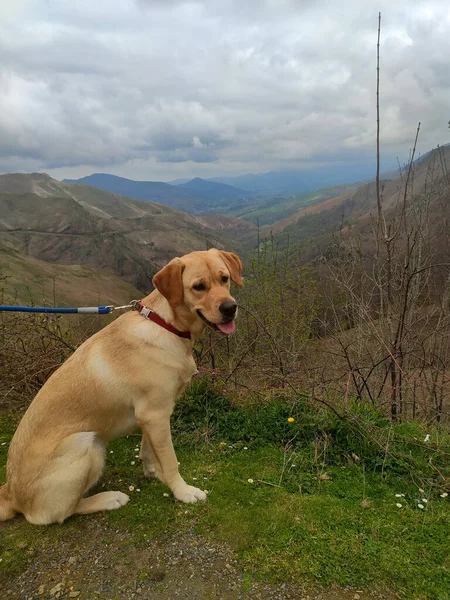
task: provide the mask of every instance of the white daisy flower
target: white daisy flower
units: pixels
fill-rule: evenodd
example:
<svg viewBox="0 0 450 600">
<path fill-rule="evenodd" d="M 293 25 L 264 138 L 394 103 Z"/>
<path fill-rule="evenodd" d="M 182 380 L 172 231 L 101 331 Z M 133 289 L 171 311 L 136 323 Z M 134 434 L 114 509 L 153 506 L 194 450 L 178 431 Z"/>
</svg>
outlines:
<svg viewBox="0 0 450 600">
<path fill-rule="evenodd" d="M 131 464 L 133 467 L 135 465 L 135 461 L 131 461 L 130 465 Z"/>
<path fill-rule="evenodd" d="M 445 493 L 440 494 L 440 497 L 444 498 L 448 497 L 448 493 L 447 492 L 443 492 Z"/>
<path fill-rule="evenodd" d="M 398 508 L 402 508 L 402 504 L 401 503 L 397 503 L 396 505 Z"/>
<path fill-rule="evenodd" d="M 250 478 L 248 479 L 248 483 L 253 484 L 254 482 L 254 480 Z"/>
<path fill-rule="evenodd" d="M 135 486 L 130 485 L 128 489 L 129 489 L 130 492 L 133 492 L 135 488 L 133 487 Z"/>
<path fill-rule="evenodd" d="M 419 509 L 424 509 L 424 505 L 423 504 L 419 504 L 417 505 Z"/>
</svg>

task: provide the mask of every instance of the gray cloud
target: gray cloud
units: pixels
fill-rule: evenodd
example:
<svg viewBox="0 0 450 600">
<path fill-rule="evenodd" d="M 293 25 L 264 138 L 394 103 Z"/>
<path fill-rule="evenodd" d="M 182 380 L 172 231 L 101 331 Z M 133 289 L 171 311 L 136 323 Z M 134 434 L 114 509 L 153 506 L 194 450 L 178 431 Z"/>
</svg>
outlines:
<svg viewBox="0 0 450 600">
<path fill-rule="evenodd" d="M 448 102 L 450 95 L 450 75 L 446 58 L 450 53 L 450 15 L 446 3 L 402 0 L 361 3 L 357 0 L 339 3 L 286 0 L 205 0 L 201 1 L 163 0 L 77 0 L 2 0 L 0 11 L 0 171 L 39 169 L 58 176 L 78 176 L 101 170 L 142 179 L 169 179 L 181 176 L 207 176 L 292 168 L 307 168 L 311 163 L 366 162 L 374 156 L 375 116 L 375 45 L 378 8 L 383 12 L 381 77 L 382 141 L 387 162 L 395 156 L 406 159 L 418 120 L 423 122 L 420 148 L 424 151 L 447 140 Z"/>
</svg>

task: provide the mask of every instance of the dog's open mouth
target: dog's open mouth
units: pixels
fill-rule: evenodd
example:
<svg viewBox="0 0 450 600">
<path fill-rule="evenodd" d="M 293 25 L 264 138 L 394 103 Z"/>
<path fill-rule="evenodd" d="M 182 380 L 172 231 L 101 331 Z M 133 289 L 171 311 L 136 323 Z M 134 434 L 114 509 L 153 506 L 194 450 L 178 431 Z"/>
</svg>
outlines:
<svg viewBox="0 0 450 600">
<path fill-rule="evenodd" d="M 223 323 L 214 323 L 210 321 L 198 310 L 197 311 L 198 314 L 205 323 L 212 329 L 216 331 L 219 331 L 227 335 L 231 334 L 235 331 L 236 327 L 235 321 L 233 320 Z"/>
</svg>

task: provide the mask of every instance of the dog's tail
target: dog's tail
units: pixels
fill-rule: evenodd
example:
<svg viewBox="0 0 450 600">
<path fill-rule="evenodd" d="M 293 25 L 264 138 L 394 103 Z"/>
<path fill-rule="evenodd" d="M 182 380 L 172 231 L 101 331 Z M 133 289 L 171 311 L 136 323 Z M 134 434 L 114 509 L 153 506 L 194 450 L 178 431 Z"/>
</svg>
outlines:
<svg viewBox="0 0 450 600">
<path fill-rule="evenodd" d="M 0 489 L 0 521 L 5 521 L 14 517 L 17 512 L 14 508 L 14 504 L 8 489 L 8 484 L 4 484 Z"/>
</svg>

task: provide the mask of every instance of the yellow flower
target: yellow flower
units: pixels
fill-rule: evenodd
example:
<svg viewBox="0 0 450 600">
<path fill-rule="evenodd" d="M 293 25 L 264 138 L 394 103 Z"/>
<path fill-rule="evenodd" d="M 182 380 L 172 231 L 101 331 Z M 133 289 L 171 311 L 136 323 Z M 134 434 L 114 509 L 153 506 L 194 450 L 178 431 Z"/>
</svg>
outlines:
<svg viewBox="0 0 450 600">
<path fill-rule="evenodd" d="M 292 417 L 290 417 L 287 419 L 289 423 L 291 423 L 295 422 L 295 419 Z"/>
</svg>

